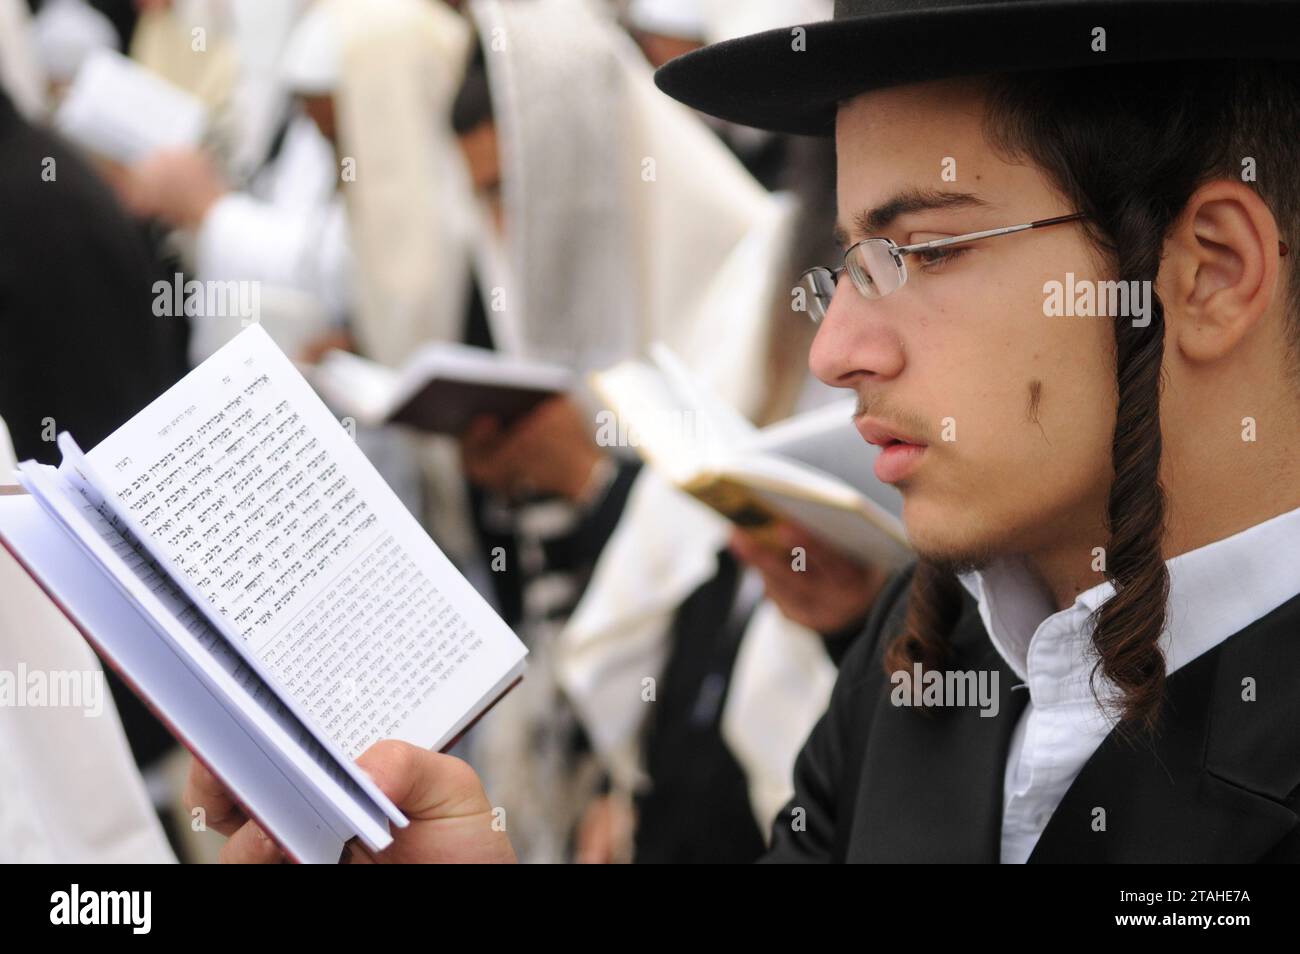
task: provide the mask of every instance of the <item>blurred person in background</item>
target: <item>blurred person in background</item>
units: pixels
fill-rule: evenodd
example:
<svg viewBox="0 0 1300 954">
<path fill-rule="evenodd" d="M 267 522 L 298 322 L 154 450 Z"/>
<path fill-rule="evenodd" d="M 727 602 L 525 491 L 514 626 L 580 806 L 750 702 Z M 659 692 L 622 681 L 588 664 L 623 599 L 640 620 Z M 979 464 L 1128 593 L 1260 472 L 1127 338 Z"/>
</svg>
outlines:
<svg viewBox="0 0 1300 954">
<path fill-rule="evenodd" d="M 58 137 L 24 119 L 4 91 L 0 90 L 0 349 L 0 414 L 7 422 L 18 457 L 57 463 L 55 436 L 61 430 L 72 431 L 88 446 L 97 443 L 181 376 L 184 370 L 187 329 L 184 320 L 153 315 L 154 283 L 169 276 L 140 229 L 118 205 L 108 187 L 85 159 Z M 142 768 L 153 770 L 174 747 L 171 736 L 111 673 L 108 678 L 137 761 Z"/>
<path fill-rule="evenodd" d="M 178 229 L 193 276 L 203 281 L 256 283 L 259 291 L 259 320 L 286 353 L 296 357 L 343 336 L 353 305 L 354 270 L 328 103 L 339 80 L 341 48 L 322 16 L 313 9 L 299 19 L 302 0 L 261 0 L 261 4 L 235 6 L 242 95 L 231 97 L 211 121 L 215 133 L 227 133 L 218 154 L 210 147 L 169 149 L 146 156 L 128 170 L 121 194 L 134 213 Z M 195 321 L 191 359 L 200 362 L 248 324 L 246 315 L 206 315 Z M 274 75 L 268 75 L 267 59 L 275 59 Z"/>
<path fill-rule="evenodd" d="M 601 6 L 576 0 L 540 0 L 528 3 L 479 2 L 467 5 L 482 54 L 473 56 L 450 114 L 475 194 L 460 340 L 585 371 L 602 368 L 663 339 L 688 358 L 707 379 L 741 380 L 729 370 L 766 347 L 751 326 L 731 327 L 718 316 L 692 323 L 713 268 L 736 252 L 750 232 L 786 216 L 694 117 L 657 94 L 644 61 Z M 568 858 L 573 827 L 598 784 L 598 771 L 551 671 L 552 641 L 584 589 L 597 555 L 615 526 L 637 466 L 594 445 L 595 410 L 581 395 L 551 401 L 509 427 L 480 420 L 460 440 L 481 554 L 504 552 L 504 570 L 488 578 L 497 606 L 528 643 L 533 654 L 530 676 L 475 732 L 472 759 L 500 790 L 513 794 L 511 826 L 522 856 L 538 861 Z M 745 380 L 734 397 L 741 403 L 761 399 L 758 383 Z M 725 333 L 731 347 L 724 352 L 706 343 Z"/>
<path fill-rule="evenodd" d="M 587 862 L 748 862 L 765 851 L 770 820 L 792 794 L 794 758 L 829 699 L 838 663 L 855 640 L 885 580 L 883 571 L 844 554 L 792 522 L 780 527 L 784 549 L 754 538 L 650 472 L 640 477 L 617 530 L 597 564 L 591 585 L 558 640 L 558 674 L 609 776 L 609 791 L 590 806 L 578 830 L 576 859 Z M 798 214 L 791 228 L 751 236 L 751 253 L 742 267 L 716 275 L 713 308 L 737 328 L 762 316 L 770 347 L 736 372 L 741 380 L 764 382 L 767 396 L 753 422 L 766 425 L 841 397 L 815 380 L 793 356 L 807 353 L 814 329 L 805 313 L 793 310 L 791 290 L 809 255 L 826 251 L 834 219 L 833 144 L 812 140 L 800 145 L 814 173 L 797 180 Z M 789 557 L 794 546 L 802 546 L 809 562 L 797 573 Z M 845 413 L 845 440 L 857 440 Z M 646 680 L 653 680 L 654 692 L 646 698 Z"/>
<path fill-rule="evenodd" d="M 25 693 L 29 687 L 17 679 L 80 677 L 80 705 L 0 705 L 0 863 L 168 863 L 175 859 L 135 764 L 99 662 L 82 637 L 5 547 L 0 545 L 0 660 L 14 692 Z M 0 418 L 0 494 L 20 492 L 12 477 L 16 461 L 4 421 Z"/>
</svg>

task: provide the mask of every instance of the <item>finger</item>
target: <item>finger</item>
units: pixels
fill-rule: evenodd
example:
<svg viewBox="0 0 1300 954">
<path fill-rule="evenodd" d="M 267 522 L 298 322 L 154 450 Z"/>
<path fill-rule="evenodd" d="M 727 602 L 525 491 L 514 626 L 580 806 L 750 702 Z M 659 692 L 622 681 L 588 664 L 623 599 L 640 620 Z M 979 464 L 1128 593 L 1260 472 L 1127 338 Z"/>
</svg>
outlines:
<svg viewBox="0 0 1300 954">
<path fill-rule="evenodd" d="M 229 838 L 220 851 L 219 860 L 221 864 L 275 864 L 284 862 L 285 858 L 280 849 L 255 822 L 249 821 L 242 826 Z"/>
<path fill-rule="evenodd" d="M 818 602 L 816 590 L 805 580 L 805 574 L 784 571 L 773 573 L 761 571 L 763 580 L 765 597 L 784 609 L 809 605 L 814 605 Z"/>
<path fill-rule="evenodd" d="M 789 566 L 785 551 L 776 549 L 768 542 L 743 531 L 737 531 L 733 538 L 740 546 L 737 555 L 742 561 L 760 571 L 765 576 L 776 576 L 782 574 Z"/>
<path fill-rule="evenodd" d="M 778 537 L 789 550 L 799 546 L 806 555 L 808 571 L 814 572 L 834 585 L 853 585 L 862 581 L 866 565 L 800 525 L 784 521 L 778 528 Z"/>
<path fill-rule="evenodd" d="M 398 740 L 383 740 L 373 745 L 357 759 L 357 764 L 372 777 L 381 790 L 404 812 L 414 818 L 431 817 L 444 818 L 490 810 L 480 780 L 468 764 L 455 757 L 429 751 Z"/>
<path fill-rule="evenodd" d="M 199 760 L 193 759 L 183 798 L 185 805 L 192 810 L 198 807 L 203 813 L 203 821 L 205 825 L 223 835 L 230 836 L 248 821 L 247 816 L 221 783 Z"/>
<path fill-rule="evenodd" d="M 473 417 L 461 435 L 462 444 L 477 448 L 492 441 L 500 430 L 500 424 L 494 416 L 486 414 L 480 414 Z"/>
<path fill-rule="evenodd" d="M 563 396 L 553 396 L 542 401 L 519 421 L 519 425 L 530 427 L 537 427 L 554 419 L 563 412 L 567 399 Z"/>
<path fill-rule="evenodd" d="M 479 456 L 473 463 L 472 478 L 481 485 L 502 493 L 507 492 L 517 476 L 515 469 L 511 466 L 508 454 L 504 449 L 498 447 Z"/>
<path fill-rule="evenodd" d="M 569 417 L 571 413 L 576 421 L 577 415 L 571 411 L 571 402 L 565 397 L 554 397 L 548 399 L 514 422 L 507 433 L 509 441 L 517 447 L 525 446 L 538 447 L 539 443 L 550 447 L 581 443 L 585 436 L 580 427 L 571 427 Z"/>
</svg>

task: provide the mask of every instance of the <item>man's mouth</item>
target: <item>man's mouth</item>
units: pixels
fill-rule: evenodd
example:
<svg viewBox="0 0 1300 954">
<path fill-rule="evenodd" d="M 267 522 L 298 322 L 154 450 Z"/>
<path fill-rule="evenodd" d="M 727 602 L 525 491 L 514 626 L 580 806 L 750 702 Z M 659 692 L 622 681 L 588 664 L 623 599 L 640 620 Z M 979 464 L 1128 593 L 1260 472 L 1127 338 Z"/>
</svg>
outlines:
<svg viewBox="0 0 1300 954">
<path fill-rule="evenodd" d="M 881 448 L 881 453 L 876 457 L 874 468 L 877 478 L 885 483 L 895 483 L 904 479 L 913 473 L 924 455 L 928 445 L 886 422 L 876 418 L 865 417 L 855 419 L 855 425 L 864 440 Z"/>
</svg>

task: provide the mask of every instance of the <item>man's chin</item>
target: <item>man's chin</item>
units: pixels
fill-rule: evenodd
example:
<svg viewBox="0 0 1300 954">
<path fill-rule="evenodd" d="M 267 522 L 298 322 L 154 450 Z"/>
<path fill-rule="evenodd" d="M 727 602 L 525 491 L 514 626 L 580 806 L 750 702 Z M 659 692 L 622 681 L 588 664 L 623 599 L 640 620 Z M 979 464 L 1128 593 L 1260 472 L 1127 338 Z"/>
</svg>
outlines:
<svg viewBox="0 0 1300 954">
<path fill-rule="evenodd" d="M 959 534 L 953 531 L 955 521 L 945 520 L 937 529 L 928 524 L 916 525 L 919 521 L 905 521 L 910 541 L 919 558 L 942 570 L 956 574 L 982 569 L 1002 554 L 993 540 L 979 539 L 973 534 Z"/>
<path fill-rule="evenodd" d="M 919 559 L 935 567 L 942 572 L 957 575 L 983 570 L 995 559 L 995 555 L 985 552 L 929 551 L 918 550 L 917 555 Z"/>
</svg>

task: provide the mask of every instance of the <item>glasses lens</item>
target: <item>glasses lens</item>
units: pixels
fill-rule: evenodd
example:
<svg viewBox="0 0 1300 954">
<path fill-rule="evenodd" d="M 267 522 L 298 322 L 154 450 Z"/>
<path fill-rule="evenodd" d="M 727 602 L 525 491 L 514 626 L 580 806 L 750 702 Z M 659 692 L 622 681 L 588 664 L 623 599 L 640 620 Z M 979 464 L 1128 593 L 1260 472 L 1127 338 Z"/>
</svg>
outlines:
<svg viewBox="0 0 1300 954">
<path fill-rule="evenodd" d="M 891 250 L 890 244 L 885 240 L 870 239 L 857 244 L 851 249 L 846 262 L 851 277 L 860 293 L 867 298 L 878 298 L 896 291 L 903 283 L 904 275 Z"/>
<path fill-rule="evenodd" d="M 824 267 L 816 267 L 805 272 L 801 278 L 800 285 L 804 289 L 809 317 L 815 323 L 820 323 L 826 315 L 835 292 L 835 280 L 831 271 Z"/>
</svg>

